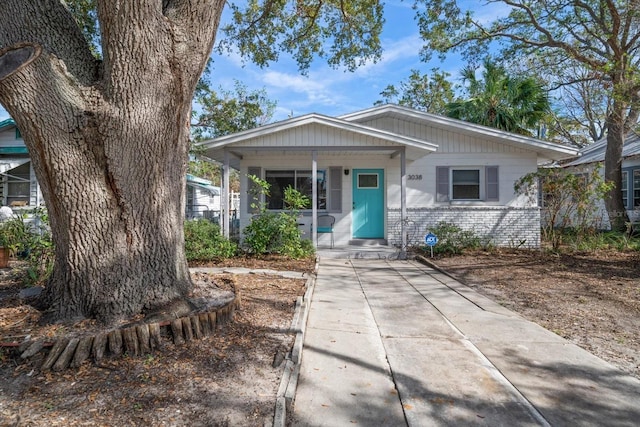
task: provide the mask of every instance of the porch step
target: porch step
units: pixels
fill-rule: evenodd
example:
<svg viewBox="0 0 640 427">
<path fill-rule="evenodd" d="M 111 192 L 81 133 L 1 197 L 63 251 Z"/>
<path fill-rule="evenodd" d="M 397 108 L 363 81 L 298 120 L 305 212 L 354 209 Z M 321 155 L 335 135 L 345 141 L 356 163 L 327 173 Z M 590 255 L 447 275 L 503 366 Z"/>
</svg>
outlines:
<svg viewBox="0 0 640 427">
<path fill-rule="evenodd" d="M 368 246 L 366 247 L 375 246 L 388 246 L 387 240 L 385 239 L 353 239 L 348 242 L 349 246 Z"/>
</svg>

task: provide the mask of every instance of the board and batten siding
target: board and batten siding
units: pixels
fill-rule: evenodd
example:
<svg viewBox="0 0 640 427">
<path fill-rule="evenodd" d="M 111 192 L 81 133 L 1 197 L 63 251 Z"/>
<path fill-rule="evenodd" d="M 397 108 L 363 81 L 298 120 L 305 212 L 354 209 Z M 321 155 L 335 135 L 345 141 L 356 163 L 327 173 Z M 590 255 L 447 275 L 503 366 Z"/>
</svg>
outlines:
<svg viewBox="0 0 640 427">
<path fill-rule="evenodd" d="M 609 230 L 611 226 L 608 213 L 603 199 L 599 199 L 594 207 L 594 211 L 591 220 L 594 227 L 598 229 L 604 229 Z M 592 164 L 580 165 L 567 168 L 567 171 L 578 174 L 583 173 L 591 173 L 597 164 L 593 162 Z M 640 159 L 623 159 L 622 168 L 623 171 L 628 170 L 629 172 L 630 168 L 640 167 Z M 627 213 L 631 222 L 636 223 L 640 222 L 640 209 L 627 209 Z M 604 180 L 604 167 L 601 163 L 599 172 L 602 179 Z M 628 187 L 628 197 L 633 197 L 633 192 L 631 187 Z M 632 177 L 629 177 L 628 184 L 632 184 Z M 542 219 L 544 224 L 545 215 L 543 211 Z"/>
<path fill-rule="evenodd" d="M 16 138 L 16 130 L 14 126 L 13 128 L 5 129 L 0 132 L 0 147 L 11 147 L 24 146 L 24 140 Z"/>
<path fill-rule="evenodd" d="M 386 140 L 376 137 L 353 133 L 338 129 L 320 126 L 316 124 L 312 124 L 298 128 L 249 139 L 241 143 L 234 146 L 234 148 L 250 149 L 254 147 L 262 149 L 266 147 L 275 148 L 281 147 L 292 148 L 299 147 L 310 151 L 309 147 L 341 147 L 356 146 L 369 147 L 397 145 Z"/>
<path fill-rule="evenodd" d="M 415 138 L 438 145 L 437 153 L 526 153 L 528 150 L 505 144 L 498 143 L 487 139 L 475 137 L 465 133 L 433 126 L 397 119 L 386 117 L 381 118 L 360 122 L 361 124 Z"/>
</svg>

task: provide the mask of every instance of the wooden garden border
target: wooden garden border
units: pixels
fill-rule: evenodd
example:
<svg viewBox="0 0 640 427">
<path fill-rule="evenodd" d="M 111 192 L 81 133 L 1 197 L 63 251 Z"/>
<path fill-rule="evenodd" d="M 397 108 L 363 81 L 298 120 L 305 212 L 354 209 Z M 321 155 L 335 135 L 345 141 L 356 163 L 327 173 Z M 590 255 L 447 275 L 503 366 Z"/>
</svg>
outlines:
<svg viewBox="0 0 640 427">
<path fill-rule="evenodd" d="M 95 335 L 75 336 L 71 338 L 67 336 L 60 337 L 53 341 L 48 341 L 43 338 L 20 343 L 14 342 L 6 342 L 0 343 L 0 347 L 18 347 L 21 359 L 26 360 L 47 349 L 49 349 L 40 368 L 43 372 L 47 370 L 59 371 L 69 368 L 76 368 L 89 359 L 98 365 L 106 356 L 119 357 L 125 354 L 132 356 L 137 356 L 164 349 L 167 336 L 176 345 L 215 334 L 215 331 L 233 320 L 235 311 L 240 305 L 240 296 L 236 294 L 233 300 L 223 306 L 209 311 L 195 312 L 181 318 L 150 323 L 137 323 L 109 331 L 100 332 Z"/>
</svg>

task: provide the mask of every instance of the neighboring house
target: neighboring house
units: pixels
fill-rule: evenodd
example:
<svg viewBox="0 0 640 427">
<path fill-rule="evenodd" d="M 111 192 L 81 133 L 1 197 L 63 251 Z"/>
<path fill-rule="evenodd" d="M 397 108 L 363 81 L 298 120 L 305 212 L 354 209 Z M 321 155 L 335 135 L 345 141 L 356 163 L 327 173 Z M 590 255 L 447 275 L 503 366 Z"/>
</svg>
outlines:
<svg viewBox="0 0 640 427">
<path fill-rule="evenodd" d="M 42 195 L 33 170 L 27 149 L 20 133 L 13 119 L 8 119 L 0 122 L 0 204 L 14 208 L 39 206 L 42 202 Z"/>
<path fill-rule="evenodd" d="M 626 137 L 622 155 L 623 159 L 622 164 L 622 184 L 623 202 L 626 207 L 627 213 L 631 222 L 636 223 L 640 222 L 640 137 L 636 132 L 631 132 Z M 586 169 L 590 170 L 599 165 L 601 173 L 604 174 L 604 161 L 607 143 L 606 137 L 584 148 L 580 153 L 581 156 L 563 165 L 570 170 L 575 170 L 578 174 Z M 602 200 L 598 207 L 596 214 L 601 219 L 602 227 L 608 229 L 610 228 L 609 218 Z"/>
<path fill-rule="evenodd" d="M 0 206 L 10 206 L 13 210 L 37 207 L 44 203 L 40 189 L 33 170 L 28 152 L 20 133 L 13 119 L 8 119 L 0 122 Z M 220 216 L 220 189 L 211 185 L 210 181 L 188 174 L 187 181 L 186 213 L 188 218 L 206 217 L 212 219 Z"/>
<path fill-rule="evenodd" d="M 257 175 L 271 184 L 270 197 L 263 201 L 269 210 L 283 209 L 283 190 L 290 185 L 313 199 L 312 208 L 302 214 L 300 223 L 316 244 L 329 245 L 331 235 L 317 233 L 314 225 L 319 215 L 330 214 L 336 218 L 334 229 L 335 245 L 341 246 L 369 241 L 387 242 L 399 246 L 422 243 L 427 230 L 442 221 L 456 224 L 464 229 L 473 230 L 486 242 L 498 246 L 538 247 L 540 243 L 540 210 L 535 202 L 514 193 L 514 182 L 527 173 L 536 171 L 539 164 L 576 156 L 577 150 L 548 142 L 394 105 L 384 105 L 338 117 L 310 114 L 203 142 L 208 157 L 223 163 L 224 180 L 228 180 L 230 166 L 241 172 L 241 229 L 248 225 L 253 214 L 252 184 L 246 174 Z"/>
<path fill-rule="evenodd" d="M 211 181 L 189 174 L 187 174 L 186 201 L 185 211 L 187 219 L 205 218 L 210 219 L 219 217 L 220 211 L 220 188 L 213 186 Z"/>
</svg>

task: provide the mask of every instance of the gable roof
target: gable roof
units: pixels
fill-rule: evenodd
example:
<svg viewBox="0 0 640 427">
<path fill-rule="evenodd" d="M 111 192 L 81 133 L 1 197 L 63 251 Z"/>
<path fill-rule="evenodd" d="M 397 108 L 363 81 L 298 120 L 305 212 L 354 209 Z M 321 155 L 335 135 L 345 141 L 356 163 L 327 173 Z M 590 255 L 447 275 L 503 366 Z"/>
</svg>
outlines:
<svg viewBox="0 0 640 427">
<path fill-rule="evenodd" d="M 319 150 L 348 150 L 348 147 L 311 145 L 303 146 L 298 145 L 289 147 L 285 146 L 266 147 L 262 144 L 257 144 L 256 139 L 262 137 L 314 125 L 326 128 L 347 132 L 377 141 L 379 145 L 366 146 L 367 149 L 384 151 L 389 150 L 395 151 L 402 147 L 407 148 L 407 158 L 417 158 L 428 152 L 436 151 L 437 145 L 423 140 L 378 129 L 338 118 L 331 117 L 315 113 L 304 115 L 269 124 L 256 128 L 201 142 L 197 145 L 205 148 L 207 156 L 215 160 L 222 161 L 225 148 L 235 151 L 248 150 L 266 150 L 270 149 L 304 151 Z M 239 164 L 238 159 L 232 159 L 232 166 L 236 168 Z"/>
<path fill-rule="evenodd" d="M 573 157 L 579 154 L 578 149 L 566 146 L 489 127 L 475 124 L 439 115 L 429 113 L 393 104 L 385 104 L 341 116 L 338 118 L 352 122 L 365 122 L 376 118 L 388 117 L 431 126 L 474 136 L 482 136 L 486 139 L 537 152 L 539 156 L 551 160 L 559 160 Z"/>
<path fill-rule="evenodd" d="M 580 152 L 581 156 L 578 158 L 566 164 L 565 166 L 574 166 L 600 162 L 604 162 L 607 143 L 607 139 L 603 138 L 598 141 L 587 146 Z M 636 157 L 640 156 L 640 136 L 633 131 L 626 135 L 622 153 L 623 159 Z"/>
</svg>

